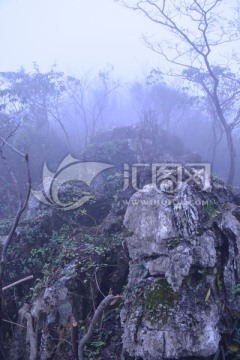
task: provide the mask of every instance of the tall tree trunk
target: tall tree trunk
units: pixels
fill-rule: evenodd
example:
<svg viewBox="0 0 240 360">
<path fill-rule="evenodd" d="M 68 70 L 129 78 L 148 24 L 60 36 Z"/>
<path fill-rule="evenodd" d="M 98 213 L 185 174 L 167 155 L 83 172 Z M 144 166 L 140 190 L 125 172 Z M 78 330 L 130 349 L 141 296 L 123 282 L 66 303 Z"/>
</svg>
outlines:
<svg viewBox="0 0 240 360">
<path fill-rule="evenodd" d="M 0 280 L 0 359 L 6 360 L 8 359 L 8 355 L 7 355 L 5 346 L 3 338 L 3 306 L 2 289 L 3 284 L 2 277 L 1 275 Z M 3 265 L 2 268 L 3 269 L 4 269 Z"/>
<path fill-rule="evenodd" d="M 225 128 L 226 133 L 228 148 L 230 158 L 230 162 L 228 175 L 227 184 L 229 185 L 233 185 L 234 182 L 236 166 L 235 161 L 236 155 L 235 148 L 233 142 L 233 138 L 231 129 L 226 130 Z"/>
</svg>

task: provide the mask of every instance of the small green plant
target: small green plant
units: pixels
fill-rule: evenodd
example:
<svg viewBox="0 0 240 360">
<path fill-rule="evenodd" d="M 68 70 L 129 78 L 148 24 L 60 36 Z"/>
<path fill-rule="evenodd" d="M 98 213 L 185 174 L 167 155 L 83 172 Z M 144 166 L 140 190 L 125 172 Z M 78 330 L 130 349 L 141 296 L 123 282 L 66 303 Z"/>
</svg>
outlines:
<svg viewBox="0 0 240 360">
<path fill-rule="evenodd" d="M 212 219 L 214 218 L 220 214 L 221 214 L 221 209 L 220 205 L 213 201 L 208 201 L 206 205 L 205 206 L 205 211 L 209 218 Z"/>
<path fill-rule="evenodd" d="M 115 203 L 118 198 L 118 196 L 121 191 L 123 187 L 123 174 L 119 172 L 114 173 L 116 174 L 110 175 L 108 176 L 106 180 L 105 189 L 107 195 L 114 200 Z"/>
<path fill-rule="evenodd" d="M 171 250 L 177 247 L 180 243 L 180 239 L 178 238 L 173 238 L 172 240 L 171 238 L 168 244 L 168 249 Z"/>
<path fill-rule="evenodd" d="M 233 287 L 232 292 L 232 294 L 234 297 L 240 294 L 240 283 L 238 284 L 237 285 Z"/>
<path fill-rule="evenodd" d="M 147 267 L 146 266 L 146 262 L 143 260 L 139 262 L 136 266 L 137 270 L 143 278 L 145 278 L 149 275 L 149 271 Z"/>
<path fill-rule="evenodd" d="M 43 284 L 43 279 L 38 279 L 40 278 L 36 279 L 34 287 L 31 288 L 33 297 L 37 296 L 40 292 L 42 290 Z"/>
</svg>

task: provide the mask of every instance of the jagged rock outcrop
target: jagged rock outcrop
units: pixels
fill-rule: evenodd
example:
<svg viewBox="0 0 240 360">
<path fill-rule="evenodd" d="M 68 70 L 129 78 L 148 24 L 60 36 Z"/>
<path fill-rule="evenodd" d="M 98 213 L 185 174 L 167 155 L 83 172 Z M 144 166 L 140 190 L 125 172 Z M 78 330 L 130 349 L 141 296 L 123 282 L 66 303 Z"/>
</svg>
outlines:
<svg viewBox="0 0 240 360">
<path fill-rule="evenodd" d="M 227 202 L 227 198 L 232 199 L 232 192 L 223 184 L 215 180 L 213 184 L 212 191 L 207 193 L 199 190 L 195 184 L 181 184 L 174 195 L 161 192 L 153 185 L 148 185 L 131 197 L 125 216 L 124 223 L 127 229 L 133 234 L 125 240 L 131 260 L 127 287 L 125 293 L 125 301 L 121 316 L 124 331 L 123 338 L 123 347 L 129 354 L 146 360 L 177 359 L 185 357 L 204 358 L 217 353 L 220 339 L 233 332 L 232 316 L 240 317 L 240 297 L 234 290 L 240 282 L 239 250 L 240 242 L 239 202 Z"/>
<path fill-rule="evenodd" d="M 216 352 L 220 339 L 224 351 L 228 351 L 228 345 L 239 350 L 240 338 L 240 323 L 234 323 L 240 314 L 240 268 L 239 264 L 240 228 L 240 196 L 238 192 L 229 188 L 221 181 L 213 180 L 211 192 L 202 191 L 191 181 L 180 187 L 173 193 L 168 178 L 157 184 L 162 191 L 148 184 L 139 192 L 131 184 L 131 165 L 144 162 L 172 163 L 177 162 L 185 164 L 197 161 L 195 155 L 187 152 L 181 142 L 175 148 L 175 140 L 160 130 L 153 139 L 147 128 L 126 128 L 107 133 L 107 141 L 101 136 L 84 151 L 80 161 L 95 161 L 115 165 L 97 176 L 87 188 L 81 184 L 63 184 L 58 194 L 63 202 L 80 197 L 86 190 L 95 198 L 78 209 L 67 211 L 31 200 L 28 211 L 16 232 L 13 247 L 9 253 L 6 271 L 6 285 L 19 279 L 19 274 L 31 274 L 35 277 L 31 282 L 19 285 L 6 291 L 5 300 L 8 316 L 15 322 L 19 321 L 12 334 L 9 323 L 5 323 L 6 333 L 11 333 L 11 356 L 13 360 L 28 359 L 31 350 L 29 333 L 26 329 L 27 318 L 31 320 L 37 341 L 37 352 L 39 359 L 76 359 L 74 339 L 81 338 L 104 294 L 121 294 L 126 284 L 124 306 L 121 314 L 122 328 L 119 319 L 120 308 L 109 310 L 101 324 L 101 331 L 94 334 L 93 342 L 87 345 L 86 354 L 96 351 L 94 356 L 106 360 L 115 360 L 120 358 L 149 360 L 174 359 L 189 357 L 204 358 Z M 139 168 L 137 175 L 137 186 L 141 188 L 152 181 L 152 168 Z M 123 191 L 123 162 L 129 165 L 129 186 Z M 128 276 L 128 254 L 130 258 L 130 267 Z M 74 334 L 76 321 L 78 334 Z M 17 320 L 17 311 L 22 308 Z"/>
</svg>

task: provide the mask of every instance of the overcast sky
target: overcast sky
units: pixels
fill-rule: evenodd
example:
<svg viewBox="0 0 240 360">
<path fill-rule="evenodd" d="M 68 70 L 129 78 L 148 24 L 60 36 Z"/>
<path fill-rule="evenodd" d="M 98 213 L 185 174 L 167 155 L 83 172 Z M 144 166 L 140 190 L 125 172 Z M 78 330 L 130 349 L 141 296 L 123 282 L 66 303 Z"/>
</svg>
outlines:
<svg viewBox="0 0 240 360">
<path fill-rule="evenodd" d="M 147 20 L 142 14 L 125 9 L 112 0 L 0 0 L 0 71 L 12 71 L 17 70 L 22 66 L 28 70 L 32 70 L 32 63 L 36 61 L 42 71 L 48 71 L 55 62 L 59 69 L 77 76 L 84 71 L 102 70 L 108 65 L 114 65 L 115 74 L 130 80 L 140 76 L 146 76 L 153 67 L 161 68 L 165 66 L 162 59 L 145 46 L 142 37 L 143 33 L 157 36 L 158 40 L 167 39 L 166 33 L 163 29 Z M 224 14 L 228 13 L 229 9 L 225 2 Z M 219 62 L 219 58 L 214 58 Z"/>
<path fill-rule="evenodd" d="M 104 68 L 107 64 L 114 65 L 115 72 L 127 78 L 133 78 L 140 73 L 147 73 L 152 66 L 159 64 L 158 56 L 145 47 L 141 37 L 144 32 L 153 33 L 157 29 L 141 15 L 123 8 L 112 0 L 0 0 L 0 71 L 9 71 L 16 70 L 23 66 L 28 70 L 32 70 L 32 62 L 37 62 L 41 71 L 47 71 L 53 63 L 57 62 L 59 69 L 77 74 L 78 72 Z"/>
</svg>

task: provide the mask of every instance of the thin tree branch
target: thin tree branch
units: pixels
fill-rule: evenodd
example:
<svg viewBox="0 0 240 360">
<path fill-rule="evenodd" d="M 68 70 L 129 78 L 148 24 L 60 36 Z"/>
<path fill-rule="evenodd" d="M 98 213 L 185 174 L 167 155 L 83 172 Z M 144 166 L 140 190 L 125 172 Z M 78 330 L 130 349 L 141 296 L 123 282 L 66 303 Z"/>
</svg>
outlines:
<svg viewBox="0 0 240 360">
<path fill-rule="evenodd" d="M 1 137 L 0 138 L 11 150 L 12 150 L 17 154 L 24 158 L 26 166 L 28 186 L 26 195 L 25 196 L 25 200 L 23 200 L 19 190 L 18 194 L 19 202 L 17 211 L 10 230 L 4 242 L 1 250 L 0 259 L 0 349 L 3 360 L 7 359 L 7 356 L 2 336 L 3 334 L 3 285 L 2 287 L 6 260 L 7 251 L 10 244 L 12 240 L 21 217 L 27 206 L 28 201 L 30 196 L 31 188 L 31 181 L 29 161 L 28 154 L 23 154 L 13 146 Z M 13 173 L 11 172 L 12 177 L 17 187 L 17 182 L 15 177 Z"/>
<path fill-rule="evenodd" d="M 0 136 L 0 140 L 6 145 L 19 155 L 22 157 L 23 157 L 27 156 L 18 150 L 6 140 Z"/>
<path fill-rule="evenodd" d="M 122 297 L 119 295 L 115 296 L 111 294 L 109 295 L 103 299 L 97 308 L 91 321 L 90 325 L 86 334 L 79 340 L 78 351 L 78 356 L 79 360 L 84 360 L 84 347 L 87 342 L 92 338 L 93 334 L 94 331 L 98 321 L 104 310 L 109 306 L 116 300 L 120 299 Z"/>
<path fill-rule="evenodd" d="M 32 275 L 30 276 L 29 276 L 20 280 L 17 281 L 2 288 L 2 291 L 4 291 L 8 289 L 13 287 L 14 286 L 26 281 L 33 279 L 33 275 Z"/>
</svg>

